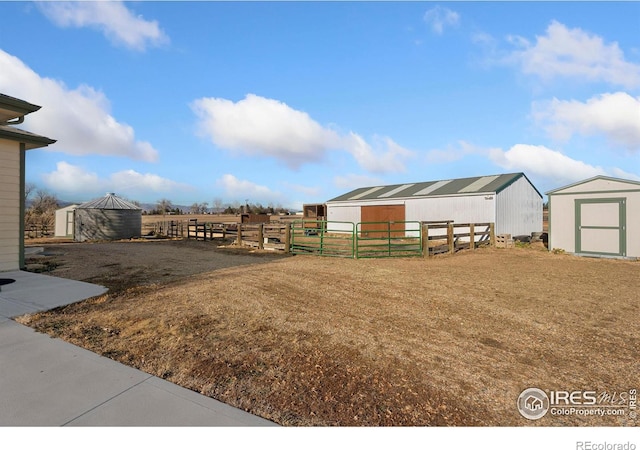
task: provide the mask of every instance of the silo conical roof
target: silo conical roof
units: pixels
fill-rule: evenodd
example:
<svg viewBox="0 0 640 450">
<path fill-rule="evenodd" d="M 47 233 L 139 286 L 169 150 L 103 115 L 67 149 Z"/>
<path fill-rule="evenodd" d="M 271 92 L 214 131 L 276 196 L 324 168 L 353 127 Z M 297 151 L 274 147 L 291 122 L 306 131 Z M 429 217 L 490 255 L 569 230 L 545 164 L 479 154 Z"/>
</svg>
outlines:
<svg viewBox="0 0 640 450">
<path fill-rule="evenodd" d="M 104 197 L 100 198 L 84 203 L 77 207 L 77 209 L 97 209 L 120 210 L 140 210 L 142 209 L 138 206 L 115 195 L 115 193 L 107 193 Z"/>
</svg>

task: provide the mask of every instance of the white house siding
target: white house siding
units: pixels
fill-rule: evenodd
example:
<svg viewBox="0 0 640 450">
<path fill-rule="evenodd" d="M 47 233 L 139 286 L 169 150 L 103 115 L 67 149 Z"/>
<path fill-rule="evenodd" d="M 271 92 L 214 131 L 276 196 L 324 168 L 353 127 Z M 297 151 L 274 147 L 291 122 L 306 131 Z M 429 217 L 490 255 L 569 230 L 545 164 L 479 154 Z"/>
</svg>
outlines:
<svg viewBox="0 0 640 450">
<path fill-rule="evenodd" d="M 0 271 L 18 270 L 20 263 L 20 201 L 21 197 L 20 188 L 21 169 L 20 164 L 20 143 L 0 139 Z"/>
<path fill-rule="evenodd" d="M 625 198 L 626 220 L 626 256 L 640 258 L 640 185 L 605 179 L 596 179 L 594 180 L 549 193 L 549 208 L 550 214 L 549 237 L 549 250 L 560 249 L 570 253 L 576 253 L 575 242 L 575 222 L 576 200 Z M 606 204 L 602 204 L 602 206 L 591 210 L 590 213 L 599 213 L 603 225 L 609 224 L 618 225 L 605 216 L 609 210 Z"/>
<path fill-rule="evenodd" d="M 532 232 L 543 232 L 543 204 L 541 196 L 538 193 L 524 177 L 522 177 L 497 194 L 496 199 L 496 213 L 495 220 L 496 226 L 495 233 L 500 234 L 508 233 L 513 236 L 524 235 L 531 235 Z"/>
</svg>

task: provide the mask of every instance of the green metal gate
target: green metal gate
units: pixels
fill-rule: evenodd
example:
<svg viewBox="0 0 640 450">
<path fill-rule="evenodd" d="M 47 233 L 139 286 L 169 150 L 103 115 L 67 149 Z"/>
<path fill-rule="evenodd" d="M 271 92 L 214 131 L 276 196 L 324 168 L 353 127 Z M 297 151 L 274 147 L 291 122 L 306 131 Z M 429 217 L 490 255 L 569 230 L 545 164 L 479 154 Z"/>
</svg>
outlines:
<svg viewBox="0 0 640 450">
<path fill-rule="evenodd" d="M 363 222 L 355 224 L 350 222 L 302 220 L 293 222 L 290 229 L 290 252 L 294 254 L 310 254 L 326 256 L 358 258 L 379 258 L 423 256 L 422 230 L 421 223 L 416 221 L 376 222 Z"/>
<path fill-rule="evenodd" d="M 354 235 L 355 227 L 353 223 L 349 222 L 303 220 L 293 222 L 290 231 L 290 252 L 294 254 L 309 254 L 338 257 L 354 258 Z"/>
<path fill-rule="evenodd" d="M 422 237 L 422 230 L 421 223 L 416 221 L 395 221 L 393 222 L 361 222 L 356 224 L 356 258 L 378 258 L 423 256 Z"/>
</svg>

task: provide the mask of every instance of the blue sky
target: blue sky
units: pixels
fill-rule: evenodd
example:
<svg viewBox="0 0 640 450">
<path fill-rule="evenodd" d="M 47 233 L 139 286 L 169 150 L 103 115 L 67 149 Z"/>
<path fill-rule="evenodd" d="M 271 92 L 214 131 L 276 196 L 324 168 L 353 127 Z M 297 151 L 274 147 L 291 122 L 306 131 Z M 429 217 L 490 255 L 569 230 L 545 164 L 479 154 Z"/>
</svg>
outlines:
<svg viewBox="0 0 640 450">
<path fill-rule="evenodd" d="M 298 207 L 303 203 L 322 202 L 358 187 L 523 171 L 541 192 L 600 174 L 640 181 L 640 2 L 77 2 L 1 2 L 0 10 L 0 92 L 44 106 L 26 119 L 23 128 L 59 140 L 52 147 L 27 152 L 27 180 L 67 201 L 86 201 L 110 191 L 133 200 L 152 203 L 166 197 L 176 204 L 248 202 Z"/>
</svg>

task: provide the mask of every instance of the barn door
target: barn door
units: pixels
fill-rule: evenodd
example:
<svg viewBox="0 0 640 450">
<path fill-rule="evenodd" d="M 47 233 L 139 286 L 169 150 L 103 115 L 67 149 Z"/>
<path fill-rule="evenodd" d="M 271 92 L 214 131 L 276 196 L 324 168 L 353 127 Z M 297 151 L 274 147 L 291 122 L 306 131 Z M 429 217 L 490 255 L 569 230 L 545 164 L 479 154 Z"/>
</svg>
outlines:
<svg viewBox="0 0 640 450">
<path fill-rule="evenodd" d="M 405 204 L 400 205 L 383 205 L 361 206 L 361 231 L 369 237 L 389 237 L 389 229 L 393 232 L 391 237 L 404 236 L 405 220 Z M 390 223 L 388 226 L 382 227 L 380 222 Z"/>
<path fill-rule="evenodd" d="M 576 253 L 616 256 L 626 256 L 626 198 L 613 198 L 609 199 L 575 199 L 575 222 L 576 226 L 575 235 L 575 249 Z"/>
</svg>

